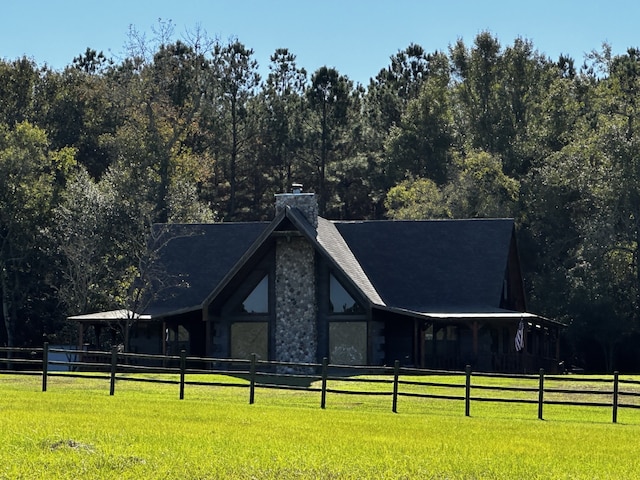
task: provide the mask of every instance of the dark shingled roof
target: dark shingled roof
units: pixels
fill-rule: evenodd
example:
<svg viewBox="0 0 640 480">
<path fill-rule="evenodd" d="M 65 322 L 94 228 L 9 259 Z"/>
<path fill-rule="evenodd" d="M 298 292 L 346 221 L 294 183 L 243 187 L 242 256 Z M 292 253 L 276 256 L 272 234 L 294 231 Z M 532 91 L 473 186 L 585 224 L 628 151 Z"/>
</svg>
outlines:
<svg viewBox="0 0 640 480">
<path fill-rule="evenodd" d="M 499 308 L 514 225 L 511 219 L 441 220 L 413 221 L 366 221 L 348 222 L 319 219 L 318 231 L 314 230 L 296 209 L 288 209 L 285 213 L 272 222 L 203 224 L 197 225 L 168 225 L 166 236 L 170 239 L 161 252 L 160 259 L 169 282 L 186 284 L 189 288 L 175 286 L 164 290 L 144 313 L 159 316 L 195 310 L 224 284 L 231 272 L 247 259 L 247 254 L 286 217 L 348 276 L 373 305 L 419 312 L 498 312 Z"/>
<path fill-rule="evenodd" d="M 437 311 L 495 311 L 499 309 L 514 224 L 511 219 L 475 219 L 471 220 L 389 221 L 333 222 L 387 306 L 422 312 Z"/>
<path fill-rule="evenodd" d="M 168 281 L 176 285 L 180 282 L 184 283 L 184 287 L 171 287 L 161 292 L 145 313 L 156 316 L 199 308 L 203 301 L 215 288 L 266 228 L 270 222 L 256 222 L 254 223 L 223 223 L 184 225 L 186 224 L 162 226 L 169 230 L 163 234 L 168 240 L 165 246 L 160 251 L 159 262 Z"/>
</svg>

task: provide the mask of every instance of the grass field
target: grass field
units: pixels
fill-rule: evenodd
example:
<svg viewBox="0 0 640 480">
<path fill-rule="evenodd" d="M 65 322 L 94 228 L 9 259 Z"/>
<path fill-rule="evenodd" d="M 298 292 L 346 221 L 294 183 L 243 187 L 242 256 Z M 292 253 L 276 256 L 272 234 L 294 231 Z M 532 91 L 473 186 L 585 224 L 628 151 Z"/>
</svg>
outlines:
<svg viewBox="0 0 640 480">
<path fill-rule="evenodd" d="M 178 400 L 177 386 L 118 381 L 115 396 L 109 396 L 109 381 L 58 377 L 50 378 L 48 392 L 40 392 L 40 377 L 0 376 L 0 479 L 214 479 L 218 478 L 263 479 L 315 478 L 322 479 L 400 478 L 431 479 L 640 479 L 640 411 L 628 410 L 619 413 L 619 424 L 611 424 L 611 411 L 605 408 L 545 406 L 545 421 L 537 420 L 537 405 L 473 403 L 471 417 L 464 417 L 464 402 L 424 399 L 400 398 L 398 414 L 391 413 L 391 398 L 329 394 L 326 410 L 320 409 L 318 392 L 257 390 L 255 405 L 249 405 L 247 389 L 187 386 L 185 400 Z"/>
</svg>

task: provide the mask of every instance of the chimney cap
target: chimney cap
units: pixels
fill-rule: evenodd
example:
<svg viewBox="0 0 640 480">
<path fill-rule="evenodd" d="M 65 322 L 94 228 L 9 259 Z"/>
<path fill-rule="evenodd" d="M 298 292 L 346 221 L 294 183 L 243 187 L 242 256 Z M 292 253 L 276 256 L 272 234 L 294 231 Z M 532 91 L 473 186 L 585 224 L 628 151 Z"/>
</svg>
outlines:
<svg viewBox="0 0 640 480">
<path fill-rule="evenodd" d="M 300 183 L 292 183 L 292 193 L 295 194 L 301 194 L 302 192 L 303 185 Z"/>
</svg>

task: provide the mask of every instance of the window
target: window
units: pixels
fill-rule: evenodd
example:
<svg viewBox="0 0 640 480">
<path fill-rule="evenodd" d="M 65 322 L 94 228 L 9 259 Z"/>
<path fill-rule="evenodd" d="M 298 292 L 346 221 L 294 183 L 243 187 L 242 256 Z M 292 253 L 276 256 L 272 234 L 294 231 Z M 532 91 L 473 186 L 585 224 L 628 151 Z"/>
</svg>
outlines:
<svg viewBox="0 0 640 480">
<path fill-rule="evenodd" d="M 251 358 L 251 354 L 255 353 L 258 359 L 268 360 L 268 322 L 236 322 L 231 325 L 231 358 L 243 359 L 247 359 Z"/>
<path fill-rule="evenodd" d="M 329 312 L 335 314 L 364 314 L 364 310 L 360 304 L 358 304 L 337 279 L 331 273 L 330 278 L 330 301 Z"/>
<path fill-rule="evenodd" d="M 329 341 L 330 361 L 335 364 L 350 365 L 364 365 L 367 361 L 367 326 L 366 322 L 335 322 L 330 322 L 329 331 Z"/>
<path fill-rule="evenodd" d="M 261 314 L 265 314 L 269 312 L 269 298 L 268 277 L 266 274 L 262 279 L 240 305 L 239 308 L 239 313 Z"/>
<path fill-rule="evenodd" d="M 187 329 L 182 325 L 178 325 L 176 331 L 176 328 L 167 328 L 165 333 L 167 334 L 165 338 L 167 342 L 189 342 L 189 333 Z"/>
</svg>

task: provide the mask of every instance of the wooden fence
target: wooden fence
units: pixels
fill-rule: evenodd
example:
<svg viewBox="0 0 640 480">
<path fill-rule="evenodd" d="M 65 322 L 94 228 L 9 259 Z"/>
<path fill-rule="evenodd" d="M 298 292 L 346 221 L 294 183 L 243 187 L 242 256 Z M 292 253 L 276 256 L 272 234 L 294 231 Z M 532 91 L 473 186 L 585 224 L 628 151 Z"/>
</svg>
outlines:
<svg viewBox="0 0 640 480">
<path fill-rule="evenodd" d="M 248 388 L 250 405 L 255 402 L 256 389 L 300 390 L 320 393 L 320 408 L 326 408 L 328 395 L 362 395 L 391 397 L 391 410 L 397 414 L 399 398 L 404 397 L 447 400 L 464 402 L 465 416 L 471 416 L 471 402 L 489 402 L 537 404 L 539 420 L 544 419 L 544 405 L 591 406 L 611 409 L 613 423 L 617 422 L 619 408 L 640 409 L 640 380 L 620 379 L 617 371 L 613 375 L 595 378 L 576 375 L 546 375 L 542 368 L 537 376 L 474 372 L 467 366 L 465 372 L 458 372 L 400 367 L 398 360 L 393 367 L 330 365 L 325 357 L 321 364 L 260 361 L 253 355 L 251 360 L 225 359 L 187 356 L 184 350 L 179 356 L 136 354 L 119 352 L 115 346 L 111 352 L 59 349 L 51 348 L 46 343 L 43 348 L 14 348 L 0 347 L 0 373 L 42 376 L 42 391 L 47 392 L 49 378 L 58 376 L 109 380 L 110 396 L 115 394 L 116 381 L 147 382 L 179 385 L 179 399 L 184 399 L 185 387 L 189 385 Z M 230 374 L 238 378 L 238 382 L 196 381 L 187 380 L 187 374 Z M 329 383 L 341 385 L 356 381 L 360 384 L 374 383 L 388 385 L 388 389 L 371 391 L 329 387 Z M 178 379 L 151 378 L 131 375 L 135 373 L 176 375 Z M 490 385 L 492 379 L 513 379 L 518 385 Z M 52 354 L 65 355 L 67 360 L 52 360 Z M 572 388 L 556 388 L 553 383 L 564 385 L 570 384 Z M 513 396 L 502 396 L 508 391 Z M 65 368 L 64 372 L 52 368 Z"/>
</svg>

